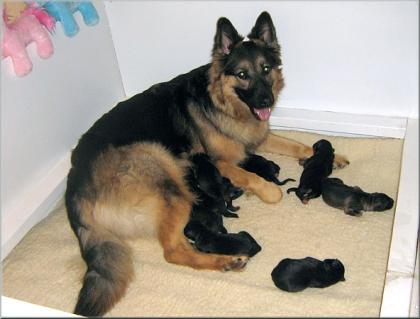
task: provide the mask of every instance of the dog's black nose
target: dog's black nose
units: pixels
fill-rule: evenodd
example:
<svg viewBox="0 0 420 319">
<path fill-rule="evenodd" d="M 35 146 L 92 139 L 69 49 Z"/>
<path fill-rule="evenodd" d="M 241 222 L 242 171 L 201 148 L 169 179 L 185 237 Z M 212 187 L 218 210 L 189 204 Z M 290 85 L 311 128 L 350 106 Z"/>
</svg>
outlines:
<svg viewBox="0 0 420 319">
<path fill-rule="evenodd" d="M 259 107 L 263 108 L 270 107 L 273 103 L 274 101 L 272 97 L 268 96 L 264 96 L 259 98 Z"/>
</svg>

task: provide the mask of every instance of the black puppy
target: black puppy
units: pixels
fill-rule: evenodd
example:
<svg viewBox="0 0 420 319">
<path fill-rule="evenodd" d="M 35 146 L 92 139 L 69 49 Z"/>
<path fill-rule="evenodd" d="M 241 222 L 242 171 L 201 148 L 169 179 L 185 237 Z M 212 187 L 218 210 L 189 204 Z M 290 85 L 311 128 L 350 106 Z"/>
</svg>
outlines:
<svg viewBox="0 0 420 319">
<path fill-rule="evenodd" d="M 240 208 L 232 207 L 232 199 L 240 196 L 244 192 L 233 186 L 229 179 L 222 177 L 218 169 L 213 164 L 208 156 L 203 153 L 199 153 L 190 156 L 191 165 L 188 172 L 186 179 L 192 192 L 197 196 L 197 200 L 193 205 L 190 216 L 190 221 L 198 221 L 211 230 L 215 232 L 228 233 L 223 224 L 223 220 L 222 216 L 229 217 L 238 217 L 237 214 L 229 212 L 227 208 L 231 207 L 236 210 Z"/>
<path fill-rule="evenodd" d="M 227 209 L 229 212 L 227 213 L 226 214 L 226 210 L 222 211 L 223 216 L 228 217 L 238 217 L 238 215 L 230 212 L 231 211 L 236 211 L 240 209 L 239 205 L 238 207 L 233 206 L 232 201 L 235 199 L 239 198 L 244 192 L 243 190 L 239 188 L 234 186 L 228 178 L 224 177 L 222 177 L 223 183 L 223 188 L 222 190 Z"/>
<path fill-rule="evenodd" d="M 313 156 L 304 161 L 304 169 L 300 178 L 299 187 L 289 188 L 287 191 L 288 195 L 293 190 L 302 203 L 307 204 L 310 199 L 318 197 L 321 195 L 321 184 L 322 180 L 331 174 L 333 168 L 334 154 L 334 150 L 330 142 L 322 138 L 313 145 Z"/>
<path fill-rule="evenodd" d="M 342 180 L 337 178 L 327 178 L 322 181 L 322 197 L 325 203 L 335 208 L 343 209 L 345 213 L 354 216 L 361 216 L 363 211 L 384 211 L 392 208 L 394 204 L 394 200 L 385 194 L 383 193 L 368 193 L 363 191 L 360 187 L 356 186 L 352 187 L 344 184 Z"/>
<path fill-rule="evenodd" d="M 254 154 L 249 154 L 243 162 L 239 164 L 240 167 L 248 171 L 256 174 L 268 181 L 274 183 L 278 185 L 283 185 L 290 181 L 295 181 L 294 179 L 288 178 L 282 181 L 278 181 L 278 176 L 280 171 L 280 167 L 274 162 L 265 158 L 262 156 Z"/>
<path fill-rule="evenodd" d="M 232 206 L 232 199 L 238 198 L 243 192 L 242 190 L 234 186 L 233 185 L 228 178 L 222 177 L 219 171 L 211 161 L 208 155 L 202 153 L 198 153 L 193 155 L 189 158 L 192 164 L 187 175 L 187 179 L 190 188 L 199 199 L 192 209 L 200 207 L 219 213 L 226 217 L 237 217 L 239 215 L 229 212 L 228 207 L 235 211 L 240 209 Z"/>
<path fill-rule="evenodd" d="M 302 259 L 293 259 L 287 258 L 282 260 L 272 271 L 271 276 L 274 283 L 279 289 L 291 292 L 299 292 L 309 287 L 318 288 L 324 288 L 341 281 L 345 280 L 344 275 L 345 269 L 343 264 L 337 259 L 326 259 L 322 261 L 311 257 L 307 257 Z"/>
<path fill-rule="evenodd" d="M 249 233 L 242 231 L 236 234 L 229 234 L 217 233 L 208 229 L 204 225 L 197 221 L 190 221 L 186 226 L 184 230 L 185 236 L 194 242 L 194 246 L 200 251 L 208 253 L 212 253 L 230 255 L 247 255 L 251 257 L 257 254 L 261 249 L 261 247 Z"/>
</svg>

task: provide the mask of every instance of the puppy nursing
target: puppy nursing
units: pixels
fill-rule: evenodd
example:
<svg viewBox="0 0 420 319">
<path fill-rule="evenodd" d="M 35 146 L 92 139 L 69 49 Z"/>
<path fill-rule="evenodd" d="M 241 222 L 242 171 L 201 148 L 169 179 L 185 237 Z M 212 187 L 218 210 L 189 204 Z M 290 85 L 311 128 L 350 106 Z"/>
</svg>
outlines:
<svg viewBox="0 0 420 319">
<path fill-rule="evenodd" d="M 238 255 L 243 254 L 252 257 L 262 249 L 248 232 L 240 232 L 237 234 L 228 234 L 226 229 L 223 224 L 223 220 L 222 216 L 229 217 L 238 217 L 238 215 L 227 210 L 231 207 L 237 210 L 232 204 L 232 200 L 242 195 L 243 191 L 233 186 L 227 178 L 223 178 L 218 170 L 213 164 L 208 156 L 203 153 L 198 153 L 190 157 L 191 165 L 187 178 L 189 186 L 197 198 L 192 208 L 189 221 L 184 229 L 184 233 L 187 238 L 194 242 L 196 249 L 202 252 L 231 255 Z"/>
<path fill-rule="evenodd" d="M 282 181 L 278 181 L 278 176 L 280 171 L 280 167 L 274 162 L 263 157 L 259 155 L 253 154 L 249 154 L 245 160 L 239 166 L 247 171 L 252 172 L 270 182 L 272 182 L 278 185 L 283 185 L 290 181 L 295 181 L 294 179 L 288 178 Z"/>
<path fill-rule="evenodd" d="M 208 229 L 201 223 L 197 221 L 191 221 L 185 226 L 184 233 L 186 237 L 194 241 L 194 245 L 199 251 L 207 253 L 212 253 L 230 255 L 245 255 L 252 257 L 260 251 L 261 251 L 261 247 L 249 233 L 242 231 L 236 234 L 221 233 L 217 233 Z"/>
</svg>

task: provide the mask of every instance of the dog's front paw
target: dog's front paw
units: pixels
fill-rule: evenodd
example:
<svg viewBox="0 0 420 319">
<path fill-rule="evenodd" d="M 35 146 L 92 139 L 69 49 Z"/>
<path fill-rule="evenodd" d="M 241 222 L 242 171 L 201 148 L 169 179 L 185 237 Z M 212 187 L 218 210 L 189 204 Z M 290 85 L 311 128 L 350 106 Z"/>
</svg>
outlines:
<svg viewBox="0 0 420 319">
<path fill-rule="evenodd" d="M 263 186 L 260 188 L 255 192 L 258 197 L 262 200 L 267 203 L 276 203 L 280 201 L 282 199 L 283 195 L 281 190 L 276 184 L 269 182 L 263 181 Z"/>
<path fill-rule="evenodd" d="M 334 159 L 334 163 L 333 165 L 334 169 L 340 168 L 344 168 L 345 166 L 349 165 L 350 162 L 349 161 L 345 156 L 337 154 L 335 154 Z"/>
</svg>

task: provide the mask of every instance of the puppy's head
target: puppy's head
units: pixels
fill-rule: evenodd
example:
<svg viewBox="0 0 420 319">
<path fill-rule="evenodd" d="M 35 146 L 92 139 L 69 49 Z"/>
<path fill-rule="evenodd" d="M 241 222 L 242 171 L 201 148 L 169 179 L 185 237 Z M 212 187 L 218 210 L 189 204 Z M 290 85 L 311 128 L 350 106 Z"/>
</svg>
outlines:
<svg viewBox="0 0 420 319">
<path fill-rule="evenodd" d="M 219 199 L 223 198 L 223 179 L 218 169 L 214 165 L 211 161 L 207 154 L 201 153 L 193 155 L 190 159 L 192 163 L 191 169 L 196 183 L 195 186 L 208 196 L 214 199 Z"/>
<path fill-rule="evenodd" d="M 212 55 L 212 66 L 209 73 L 210 79 L 209 92 L 216 106 L 236 117 L 247 117 L 252 116 L 261 121 L 267 121 L 270 116 L 278 95 L 284 84 L 281 69 L 280 48 L 277 42 L 276 32 L 270 16 L 267 12 L 263 12 L 258 18 L 252 30 L 248 36 L 249 40 L 245 40 L 236 30 L 228 19 L 223 17 L 218 20 Z"/>
<path fill-rule="evenodd" d="M 330 275 L 332 280 L 337 281 L 345 281 L 345 277 L 344 276 L 345 270 L 344 266 L 339 259 L 326 259 L 323 261 L 326 272 Z"/>
<path fill-rule="evenodd" d="M 267 161 L 267 164 L 266 169 L 269 174 L 273 176 L 278 177 L 279 175 L 280 170 L 280 166 L 275 163 L 276 162 L 271 161 Z"/>
<path fill-rule="evenodd" d="M 293 192 L 294 191 L 295 192 L 297 197 L 300 199 L 303 204 L 307 204 L 312 198 L 315 198 L 319 196 L 318 192 L 317 192 L 311 188 L 301 187 L 297 188 L 289 188 L 287 191 L 287 193 Z"/>
<path fill-rule="evenodd" d="M 385 194 L 383 193 L 373 193 L 371 194 L 370 209 L 368 210 L 377 211 L 384 211 L 392 208 L 394 204 L 394 200 Z"/>
<path fill-rule="evenodd" d="M 328 140 L 322 139 L 313 144 L 313 149 L 314 153 L 324 152 L 328 152 L 333 153 L 334 151 L 334 150 L 331 143 Z"/>
<path fill-rule="evenodd" d="M 223 194 L 225 199 L 228 200 L 233 200 L 239 198 L 244 192 L 243 190 L 239 188 L 234 186 L 228 178 L 224 177 L 222 177 L 223 183 Z"/>
</svg>

